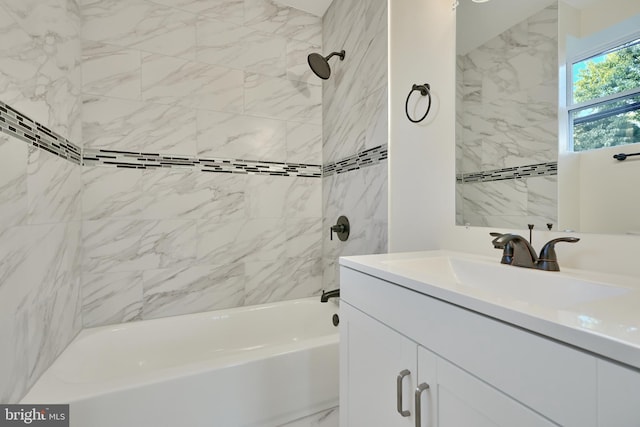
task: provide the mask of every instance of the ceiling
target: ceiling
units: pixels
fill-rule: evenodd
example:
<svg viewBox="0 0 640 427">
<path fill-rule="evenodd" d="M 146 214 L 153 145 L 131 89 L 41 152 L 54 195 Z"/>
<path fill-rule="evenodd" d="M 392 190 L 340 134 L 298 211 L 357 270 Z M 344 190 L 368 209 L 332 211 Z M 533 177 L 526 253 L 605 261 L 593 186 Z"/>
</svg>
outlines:
<svg viewBox="0 0 640 427">
<path fill-rule="evenodd" d="M 311 13 L 312 14 L 321 17 L 323 16 L 333 0 L 277 0 L 278 3 Z"/>
</svg>

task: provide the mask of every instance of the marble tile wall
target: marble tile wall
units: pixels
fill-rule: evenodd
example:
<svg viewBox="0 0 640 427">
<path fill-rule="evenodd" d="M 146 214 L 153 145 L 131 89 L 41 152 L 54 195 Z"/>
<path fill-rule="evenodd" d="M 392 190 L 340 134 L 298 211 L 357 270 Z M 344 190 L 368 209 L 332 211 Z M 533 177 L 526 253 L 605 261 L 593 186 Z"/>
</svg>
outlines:
<svg viewBox="0 0 640 427">
<path fill-rule="evenodd" d="M 363 150 L 386 144 L 388 139 L 387 121 L 387 2 L 382 0 L 344 0 L 332 4 L 325 15 L 323 22 L 324 48 L 325 54 L 343 49 L 346 53 L 344 61 L 340 61 L 335 58 L 331 59 L 332 76 L 323 83 L 323 162 L 333 162 Z"/>
<path fill-rule="evenodd" d="M 323 160 L 325 165 L 330 164 L 350 163 L 353 158 L 372 149 L 385 153 L 388 139 L 387 40 L 387 0 L 342 0 L 333 2 L 323 18 L 324 54 L 344 49 L 346 53 L 344 61 L 331 59 L 332 76 L 323 83 Z M 328 290 L 339 286 L 338 256 L 387 252 L 387 170 L 385 154 L 382 162 L 334 174 L 328 174 L 323 179 L 323 287 Z M 337 239 L 329 240 L 328 231 L 340 215 L 347 215 L 351 224 L 350 239 L 343 243 Z"/>
<path fill-rule="evenodd" d="M 318 292 L 321 286 L 320 250 L 321 218 L 321 180 L 317 178 L 294 178 L 213 173 L 177 169 L 148 171 L 94 167 L 85 169 L 82 176 L 84 195 L 82 202 L 84 220 L 82 232 L 83 249 L 83 319 L 86 326 L 150 318 L 309 296 Z"/>
<path fill-rule="evenodd" d="M 81 228 L 80 165 L 30 145 L 16 137 L 0 133 L 0 343 L 0 403 L 16 403 L 81 328 L 80 267 L 79 243 Z M 80 17 L 77 3 L 72 0 L 0 0 L 0 100 L 72 141 L 80 141 Z"/>
<path fill-rule="evenodd" d="M 259 161 L 229 158 L 225 157 L 211 157 L 203 158 L 178 155 L 128 151 L 120 151 L 101 149 L 84 149 L 82 153 L 82 166 L 107 166 L 119 168 L 157 170 L 172 168 L 190 169 L 208 173 L 257 174 L 262 175 L 277 176 L 322 177 L 322 164 L 289 163 L 270 161 Z M 2 120 L 2 112 L 0 104 L 0 120 Z M 4 127 L 0 125 L 0 132 Z"/>
<path fill-rule="evenodd" d="M 223 158 L 322 165 L 322 89 L 320 80 L 311 76 L 305 57 L 322 46 L 322 19 L 269 0 L 81 0 L 83 53 L 83 133 L 85 148 L 179 155 L 190 158 Z M 82 169 L 83 319 L 85 327 L 302 297 L 318 293 L 321 288 L 322 182 L 320 178 L 207 173 L 191 169 L 131 170 L 95 166 Z"/>
<path fill-rule="evenodd" d="M 364 150 L 335 162 L 325 163 L 322 168 L 323 173 L 323 177 L 327 177 L 336 174 L 346 173 L 355 170 L 374 165 L 386 161 L 388 157 L 388 147 L 387 144 Z"/>
<path fill-rule="evenodd" d="M 316 295 L 321 288 L 335 285 L 338 255 L 386 251 L 386 161 L 324 178 L 320 178 L 208 173 L 186 168 L 146 170 L 97 166 L 83 167 L 0 133 L 0 198 L 2 279 L 0 283 L 0 340 L 13 345 L 0 348 L 0 402 L 16 402 L 82 327 Z M 90 151 L 102 149 L 200 157 L 217 157 L 321 165 L 323 160 L 333 163 L 370 149 L 386 152 L 386 1 L 341 1 L 329 11 L 323 25 L 333 44 L 352 52 L 351 61 L 326 87 L 308 69 L 305 58 L 310 51 L 322 51 L 322 20 L 270 0 L 0 0 L 0 100 Z M 326 246 L 321 242 L 331 218 L 346 212 L 354 221 L 350 247 Z M 335 110 L 322 109 L 322 96 L 331 100 Z M 342 17 L 346 12 L 358 17 L 357 26 Z M 308 420 L 312 426 L 332 417 Z"/>
<path fill-rule="evenodd" d="M 387 252 L 387 199 L 388 177 L 387 161 L 375 165 L 341 174 L 332 175 L 323 179 L 323 207 L 324 211 L 323 230 L 327 231 L 324 236 L 323 251 L 324 262 L 323 285 L 326 290 L 339 287 L 339 270 L 338 257 L 343 256 L 382 253 Z M 327 234 L 330 227 L 336 223 L 337 218 L 342 215 L 346 215 L 350 222 L 350 234 L 348 240 L 343 242 L 336 238 L 330 240 Z"/>
<path fill-rule="evenodd" d="M 457 221 L 459 225 L 469 224 L 475 226 L 498 227 L 509 227 L 519 229 L 526 228 L 526 224 L 534 224 L 536 228 L 546 230 L 546 224 L 550 223 L 557 227 L 557 175 L 523 179 L 512 179 L 500 181 L 466 183 L 456 185 L 456 200 L 457 206 L 464 206 L 464 216 L 458 211 Z"/>
<path fill-rule="evenodd" d="M 557 119 L 557 63 L 548 61 L 549 57 L 557 58 L 558 16 L 557 4 L 553 4 L 465 55 L 457 57 L 457 94 L 456 169 L 458 173 L 472 173 L 552 162 L 557 162 L 558 142 Z M 476 226 L 523 227 L 527 222 L 542 226 L 547 223 L 557 223 L 557 183 L 556 176 L 538 176 L 505 181 L 463 183 L 457 185 L 456 219 L 458 224 L 471 224 Z"/>
<path fill-rule="evenodd" d="M 205 157 L 213 155 L 258 160 L 322 162 L 316 146 L 321 137 L 322 105 L 320 81 L 311 78 L 305 58 L 308 52 L 321 46 L 321 19 L 268 0 L 223 1 L 143 0 L 81 0 L 81 8 L 85 21 L 83 28 L 83 126 L 85 147 L 168 153 Z"/>
</svg>

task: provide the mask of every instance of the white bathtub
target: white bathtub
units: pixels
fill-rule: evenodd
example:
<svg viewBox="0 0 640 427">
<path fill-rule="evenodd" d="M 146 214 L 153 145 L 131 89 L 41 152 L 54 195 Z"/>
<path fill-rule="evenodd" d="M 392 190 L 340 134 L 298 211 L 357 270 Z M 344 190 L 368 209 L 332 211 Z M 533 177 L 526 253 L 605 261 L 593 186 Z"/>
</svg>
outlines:
<svg viewBox="0 0 640 427">
<path fill-rule="evenodd" d="M 338 405 L 338 329 L 332 325 L 331 318 L 338 308 L 334 303 L 321 304 L 318 298 L 313 298 L 94 328 L 82 331 L 26 395 L 21 403 L 70 403 L 71 427 L 205 427 L 278 426 L 291 421 Z"/>
</svg>

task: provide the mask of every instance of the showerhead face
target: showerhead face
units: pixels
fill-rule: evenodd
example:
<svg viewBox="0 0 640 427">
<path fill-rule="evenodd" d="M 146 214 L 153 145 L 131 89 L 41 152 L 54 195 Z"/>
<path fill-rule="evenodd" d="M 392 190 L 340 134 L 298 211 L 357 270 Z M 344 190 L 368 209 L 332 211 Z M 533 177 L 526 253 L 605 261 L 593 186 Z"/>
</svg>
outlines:
<svg viewBox="0 0 640 427">
<path fill-rule="evenodd" d="M 308 63 L 311 69 L 316 75 L 322 79 L 326 80 L 330 77 L 331 73 L 331 69 L 326 58 L 321 55 L 317 53 L 312 53 L 308 55 Z"/>
</svg>

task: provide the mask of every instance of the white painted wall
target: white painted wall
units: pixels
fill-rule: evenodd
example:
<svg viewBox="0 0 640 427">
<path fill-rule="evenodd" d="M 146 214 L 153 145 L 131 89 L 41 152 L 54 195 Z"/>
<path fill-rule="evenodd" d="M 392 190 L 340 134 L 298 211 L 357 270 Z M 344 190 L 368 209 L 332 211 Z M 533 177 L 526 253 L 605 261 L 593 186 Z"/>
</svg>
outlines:
<svg viewBox="0 0 640 427">
<path fill-rule="evenodd" d="M 558 97 L 558 144 L 559 148 L 558 163 L 558 223 L 557 230 L 578 229 L 580 215 L 579 204 L 579 193 L 573 190 L 579 187 L 579 159 L 569 148 L 567 142 L 569 138 L 568 126 L 567 85 L 567 68 L 566 63 L 568 44 L 568 36 L 577 36 L 580 32 L 580 11 L 564 2 L 560 1 L 558 5 L 558 20 L 559 24 L 558 35 L 558 55 L 559 75 L 558 82 L 559 86 Z"/>
<path fill-rule="evenodd" d="M 633 144 L 622 147 L 611 147 L 579 153 L 580 165 L 579 171 L 580 181 L 580 206 L 581 216 L 580 231 L 606 230 L 613 233 L 627 233 L 632 232 L 640 234 L 638 223 L 640 216 L 640 201 L 638 197 L 638 172 L 640 168 L 640 162 L 633 158 L 620 162 L 612 158 L 614 154 L 622 152 L 628 153 L 640 151 L 640 144 Z"/>
<path fill-rule="evenodd" d="M 389 67 L 390 89 L 390 107 L 389 248 L 391 252 L 444 248 L 496 256 L 501 255 L 490 245 L 489 228 L 467 228 L 454 225 L 455 145 L 454 141 L 455 111 L 455 13 L 451 9 L 451 0 L 407 0 L 400 2 L 390 2 L 390 63 Z M 575 233 L 582 239 L 578 244 L 558 246 L 557 251 L 562 266 L 640 276 L 636 265 L 640 252 L 640 236 L 634 236 Z M 434 107 L 429 119 L 419 125 L 411 124 L 404 115 L 404 100 L 412 84 L 425 81 L 431 83 L 434 96 Z M 545 241 L 562 233 L 538 232 L 534 237 L 534 245 L 538 248 Z"/>
<path fill-rule="evenodd" d="M 559 230 L 574 229 L 584 232 L 617 233 L 635 232 L 639 229 L 637 225 L 640 209 L 640 201 L 631 195 L 636 194 L 638 164 L 634 162 L 619 163 L 612 158 L 613 154 L 621 152 L 634 152 L 638 150 L 638 144 L 634 146 L 614 147 L 582 152 L 574 152 L 568 147 L 566 131 L 568 127 L 567 118 L 566 97 L 560 94 L 559 103 L 560 136 L 559 181 Z M 581 10 L 568 7 L 561 2 L 560 31 L 560 47 L 559 58 L 561 83 L 567 82 L 565 63 L 571 63 L 573 58 L 596 53 L 610 47 L 611 41 L 624 40 L 640 30 L 640 2 L 632 6 L 625 4 L 612 3 L 610 8 L 602 8 L 601 2 Z M 613 26 L 603 29 L 590 24 L 588 18 L 598 12 L 604 21 Z"/>
<path fill-rule="evenodd" d="M 622 0 L 608 0 L 604 1 L 599 1 L 592 5 L 583 9 L 581 15 L 581 32 L 583 36 L 591 34 L 609 27 L 630 17 L 640 13 L 640 2 L 636 1 Z"/>
<path fill-rule="evenodd" d="M 455 16 L 449 0 L 408 0 L 399 2 L 389 2 L 389 103 L 389 157 L 389 222 L 390 252 L 425 249 L 435 249 L 444 245 L 445 230 L 454 227 L 455 191 L 455 142 L 454 138 L 455 110 Z M 412 123 L 406 118 L 404 108 L 407 95 L 414 83 L 430 83 L 433 100 L 433 104 L 429 117 L 419 124 Z"/>
</svg>

